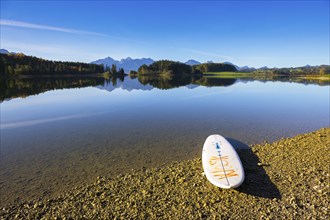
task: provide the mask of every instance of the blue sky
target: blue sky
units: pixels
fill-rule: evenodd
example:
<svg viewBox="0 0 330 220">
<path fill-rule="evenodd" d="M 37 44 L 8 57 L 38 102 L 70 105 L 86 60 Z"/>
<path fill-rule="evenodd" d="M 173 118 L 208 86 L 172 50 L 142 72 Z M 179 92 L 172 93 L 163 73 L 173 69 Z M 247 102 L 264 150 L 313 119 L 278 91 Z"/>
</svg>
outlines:
<svg viewBox="0 0 330 220">
<path fill-rule="evenodd" d="M 118 59 L 125 58 L 129 56 L 135 58 L 149 57 L 157 60 L 164 59 L 177 60 L 182 62 L 193 59 L 203 62 L 211 60 L 215 62 L 229 61 L 238 65 L 278 67 L 329 64 L 329 1 L 67 1 L 5 1 L 1 0 L 1 47 L 11 51 L 18 52 L 54 60 L 62 60 L 90 62 L 97 59 L 109 56 Z"/>
</svg>

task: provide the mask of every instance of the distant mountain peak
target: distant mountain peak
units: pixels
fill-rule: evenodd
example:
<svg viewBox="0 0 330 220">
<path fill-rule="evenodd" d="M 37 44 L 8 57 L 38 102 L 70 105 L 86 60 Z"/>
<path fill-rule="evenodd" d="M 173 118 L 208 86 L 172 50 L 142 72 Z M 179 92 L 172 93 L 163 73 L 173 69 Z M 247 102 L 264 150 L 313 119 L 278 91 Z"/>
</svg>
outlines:
<svg viewBox="0 0 330 220">
<path fill-rule="evenodd" d="M 119 62 L 119 63 L 123 63 L 132 61 L 133 59 L 130 57 L 126 57 L 128 58 L 122 58 Z"/>
<path fill-rule="evenodd" d="M 224 64 L 235 65 L 233 63 L 226 61 L 227 62 L 223 62 Z"/>
<path fill-rule="evenodd" d="M 10 52 L 8 50 L 4 49 L 0 49 L 0 54 L 9 54 Z"/>
<path fill-rule="evenodd" d="M 110 57 L 106 57 L 106 58 L 97 60 L 92 62 L 94 64 L 102 64 L 105 66 L 112 66 L 112 64 L 116 65 L 117 68 L 123 68 L 126 73 L 128 73 L 132 70 L 137 71 L 139 67 L 143 65 L 144 64 L 149 65 L 155 61 L 150 58 L 148 58 L 134 59 L 130 57 L 124 58 L 120 60 L 116 60 Z"/>
<path fill-rule="evenodd" d="M 202 64 L 200 62 L 192 59 L 189 59 L 189 60 L 185 62 L 185 64 L 190 65 L 197 65 Z"/>
<path fill-rule="evenodd" d="M 105 61 L 103 60 L 110 61 L 114 61 L 114 59 L 108 56 L 109 57 L 102 58 L 104 59 L 99 59 L 95 61 L 92 62 Z"/>
</svg>

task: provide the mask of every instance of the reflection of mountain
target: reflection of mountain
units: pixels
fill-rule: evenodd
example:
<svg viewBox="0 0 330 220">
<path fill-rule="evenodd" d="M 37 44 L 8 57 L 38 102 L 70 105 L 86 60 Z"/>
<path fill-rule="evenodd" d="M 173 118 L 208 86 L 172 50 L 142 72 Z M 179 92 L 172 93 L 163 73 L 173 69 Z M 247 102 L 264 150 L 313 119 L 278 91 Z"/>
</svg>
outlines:
<svg viewBox="0 0 330 220">
<path fill-rule="evenodd" d="M 200 86 L 229 86 L 235 83 L 236 79 L 226 79 L 210 77 L 204 77 L 199 75 L 197 76 L 185 74 L 177 75 L 166 74 L 164 75 L 140 75 L 136 78 L 132 78 L 126 77 L 123 79 L 113 78 L 106 80 L 103 86 L 97 86 L 97 88 L 111 92 L 112 91 L 119 88 L 129 91 L 136 90 L 151 90 L 155 88 L 167 90 L 165 89 L 171 89 L 181 87 L 185 87 L 189 89 L 193 89 Z"/>
<path fill-rule="evenodd" d="M 230 86 L 237 82 L 261 81 L 262 82 L 274 81 L 287 82 L 292 82 L 306 84 L 329 85 L 329 81 L 319 81 L 311 79 L 283 76 L 267 76 L 256 78 L 244 78 L 239 79 L 229 78 L 222 78 L 188 75 L 178 75 L 164 74 L 162 75 L 140 75 L 136 78 L 122 77 L 118 78 L 114 77 L 107 79 L 100 77 L 85 76 L 81 77 L 32 77 L 9 79 L 0 78 L 0 101 L 2 101 L 18 97 L 25 97 L 45 92 L 51 90 L 70 88 L 80 88 L 92 86 L 102 90 L 112 91 L 119 88 L 129 91 L 136 90 L 152 90 L 153 88 L 164 89 L 171 89 L 181 87 L 185 87 L 189 89 L 193 89 L 200 86 Z"/>
<path fill-rule="evenodd" d="M 95 87 L 102 90 L 106 90 L 110 92 L 116 89 L 120 88 L 124 90 L 130 91 L 135 90 L 151 90 L 155 88 L 162 89 L 171 89 L 181 87 L 185 87 L 189 89 L 193 89 L 198 87 L 202 85 L 205 86 L 223 86 L 230 85 L 236 80 L 222 79 L 206 79 L 206 77 L 195 76 L 187 75 L 173 75 L 161 76 L 145 75 L 141 75 L 137 78 L 131 78 L 127 77 L 123 80 L 117 78 L 113 78 L 106 80 L 103 86 L 97 86 Z"/>
<path fill-rule="evenodd" d="M 35 95 L 41 93 L 51 90 L 61 89 L 68 88 L 80 88 L 84 87 L 101 85 L 104 83 L 104 79 L 99 77 L 31 77 L 27 78 L 3 79 L 0 80 L 0 100 L 2 101 L 13 98 L 20 97 L 26 97 L 31 95 Z"/>
<path fill-rule="evenodd" d="M 191 84 L 184 86 L 189 89 L 194 89 L 200 86 L 201 85 L 194 84 Z"/>
<path fill-rule="evenodd" d="M 124 90 L 130 91 L 135 90 L 152 90 L 153 88 L 153 86 L 149 85 L 144 85 L 140 83 L 137 79 L 138 78 L 132 79 L 131 79 L 128 77 L 126 77 L 123 81 L 119 79 L 111 80 L 113 79 L 107 80 L 106 80 L 102 86 L 101 85 L 95 87 L 102 90 L 106 90 L 110 92 L 116 89 L 120 88 Z"/>
</svg>

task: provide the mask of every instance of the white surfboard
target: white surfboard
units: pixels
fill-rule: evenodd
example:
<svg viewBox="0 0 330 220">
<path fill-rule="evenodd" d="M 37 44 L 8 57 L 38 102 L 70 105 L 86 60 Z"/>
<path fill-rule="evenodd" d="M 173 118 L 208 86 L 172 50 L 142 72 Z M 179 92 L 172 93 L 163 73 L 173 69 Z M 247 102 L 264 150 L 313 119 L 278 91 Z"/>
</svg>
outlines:
<svg viewBox="0 0 330 220">
<path fill-rule="evenodd" d="M 202 157 L 202 161 L 204 172 L 208 180 L 213 184 L 219 187 L 224 188 L 235 188 L 242 184 L 245 178 L 244 171 L 241 161 L 237 153 L 231 144 L 223 137 L 219 135 L 215 134 L 209 136 L 206 140 L 203 147 Z"/>
</svg>

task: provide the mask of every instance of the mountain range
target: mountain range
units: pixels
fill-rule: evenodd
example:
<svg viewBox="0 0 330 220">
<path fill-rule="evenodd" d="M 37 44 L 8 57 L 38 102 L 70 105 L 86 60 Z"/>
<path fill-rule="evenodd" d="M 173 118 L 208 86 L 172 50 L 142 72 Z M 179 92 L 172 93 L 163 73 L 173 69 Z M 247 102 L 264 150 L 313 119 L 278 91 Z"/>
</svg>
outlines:
<svg viewBox="0 0 330 220">
<path fill-rule="evenodd" d="M 106 57 L 106 58 L 96 60 L 91 62 L 93 64 L 103 64 L 105 68 L 107 66 L 111 68 L 111 67 L 114 63 L 118 69 L 123 68 L 125 73 L 129 73 L 132 70 L 137 71 L 140 66 L 145 65 L 149 65 L 156 61 L 154 59 L 148 58 L 134 59 L 130 57 L 124 58 L 126 59 L 116 60 L 110 57 Z M 233 65 L 240 71 L 247 71 L 245 72 L 256 70 L 255 68 L 246 66 L 240 67 L 229 62 L 224 62 L 225 64 L 229 64 Z M 185 62 L 185 64 L 190 65 L 198 65 L 202 63 L 198 61 L 193 59 L 189 59 L 189 60 Z M 8 50 L 4 49 L 0 49 L 0 54 L 17 54 L 14 52 L 9 52 Z M 262 67 L 262 69 L 269 69 L 266 67 Z M 212 60 L 207 62 L 212 63 Z"/>
<path fill-rule="evenodd" d="M 106 57 L 106 58 L 97 60 L 90 63 L 97 64 L 103 64 L 106 68 L 107 66 L 111 68 L 112 65 L 115 64 L 117 68 L 123 68 L 125 72 L 125 73 L 129 73 L 132 70 L 137 71 L 139 67 L 145 64 L 145 65 L 149 65 L 152 64 L 155 60 L 148 58 L 134 59 L 130 57 L 124 58 L 126 59 L 116 60 L 110 57 Z M 196 65 L 201 64 L 201 62 L 191 59 L 186 62 L 185 63 L 185 64 L 190 65 Z"/>
<path fill-rule="evenodd" d="M 137 71 L 139 67 L 143 65 L 144 64 L 149 65 L 153 63 L 154 61 L 153 59 L 149 58 L 133 59 L 130 57 L 124 58 L 126 59 L 116 60 L 110 57 L 106 57 L 106 58 L 97 60 L 90 63 L 97 64 L 103 64 L 105 68 L 107 66 L 111 68 L 112 65 L 115 64 L 117 68 L 123 68 L 125 72 L 125 73 L 129 73 L 132 70 Z"/>
<path fill-rule="evenodd" d="M 129 73 L 132 70 L 137 71 L 139 67 L 145 64 L 145 65 L 149 65 L 156 61 L 150 58 L 140 58 L 134 59 L 130 57 L 125 58 L 120 60 L 116 60 L 110 57 L 106 57 L 106 58 L 96 60 L 90 63 L 95 64 L 103 64 L 106 68 L 108 65 L 111 69 L 112 64 L 115 64 L 118 69 L 123 68 L 125 72 L 125 73 Z M 258 70 L 282 69 L 274 67 L 272 68 L 265 66 L 258 68 L 251 67 L 247 66 L 238 66 L 230 62 L 224 62 L 222 63 L 229 64 L 235 66 L 238 71 L 243 72 L 250 72 Z M 189 59 L 188 61 L 184 62 L 185 64 L 190 65 L 198 65 L 203 63 L 193 59 Z M 17 54 L 16 52 L 12 52 L 7 50 L 8 49 L 0 49 L 0 54 Z M 305 68 L 309 68 L 314 67 L 309 65 L 306 65 L 301 67 Z M 213 61 L 207 61 L 207 63 L 213 63 Z"/>
<path fill-rule="evenodd" d="M 115 64 L 117 68 L 123 68 L 125 72 L 125 73 L 129 73 L 132 70 L 137 71 L 140 66 L 145 65 L 143 64 L 148 65 L 152 64 L 155 60 L 148 58 L 134 59 L 130 57 L 124 58 L 126 59 L 116 60 L 110 57 L 106 57 L 106 58 L 97 60 L 90 63 L 97 64 L 102 64 L 106 67 L 110 67 L 114 64 Z M 240 67 L 229 62 L 223 62 L 226 64 L 234 65 L 237 69 L 237 70 L 245 72 L 256 70 L 256 69 L 252 67 L 244 66 Z M 197 65 L 201 64 L 201 62 L 191 59 L 187 61 L 186 60 L 185 64 L 190 65 Z M 263 69 L 267 69 L 267 67 L 263 67 Z M 207 62 L 211 62 L 213 61 L 209 61 Z"/>
<path fill-rule="evenodd" d="M 111 68 L 112 64 L 115 64 L 117 68 L 123 68 L 125 72 L 126 73 L 128 73 L 132 70 L 137 71 L 140 66 L 145 65 L 149 65 L 156 61 L 154 59 L 148 58 L 134 59 L 130 57 L 124 58 L 126 59 L 116 60 L 110 57 L 107 57 L 103 59 L 99 59 L 90 63 L 95 64 L 103 64 L 105 67 L 108 66 Z M 275 68 L 277 67 L 268 68 L 270 67 L 265 66 L 258 68 L 251 67 L 247 66 L 238 66 L 230 62 L 224 62 L 222 63 L 229 64 L 235 66 L 238 71 L 243 72 L 250 72 L 258 70 L 286 69 L 291 68 L 309 68 L 327 66 L 327 67 L 330 65 L 314 65 L 316 66 L 307 65 L 299 67 Z M 11 52 L 6 49 L 0 49 L 0 54 L 21 54 L 25 55 L 23 53 Z M 201 64 L 201 62 L 191 59 L 190 59 L 184 63 L 190 65 L 197 65 Z M 213 63 L 213 61 L 207 61 L 207 63 Z"/>
</svg>

